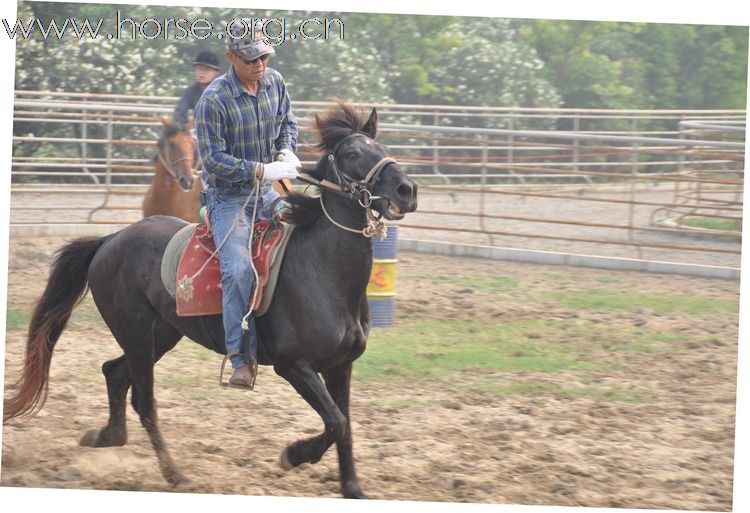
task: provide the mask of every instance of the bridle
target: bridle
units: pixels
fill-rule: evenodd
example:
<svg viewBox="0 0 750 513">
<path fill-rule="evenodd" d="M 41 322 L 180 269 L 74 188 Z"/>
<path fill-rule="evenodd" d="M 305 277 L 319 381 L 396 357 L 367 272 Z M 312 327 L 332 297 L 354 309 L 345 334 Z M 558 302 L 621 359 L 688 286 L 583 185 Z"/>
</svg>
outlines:
<svg viewBox="0 0 750 513">
<path fill-rule="evenodd" d="M 191 160 L 194 158 L 189 156 L 184 156 L 175 160 L 171 160 L 166 159 L 163 153 L 163 149 L 159 146 L 157 153 L 157 157 L 164 167 L 169 175 L 176 181 L 180 181 L 177 175 L 177 172 L 174 168 L 175 165 L 183 161 L 187 160 Z M 194 177 L 196 172 L 193 172 Z M 197 160 L 200 162 L 200 159 Z"/>
<path fill-rule="evenodd" d="M 300 174 L 297 178 L 301 181 L 355 201 L 366 210 L 368 222 L 364 229 L 355 229 L 344 226 L 334 220 L 327 211 L 323 202 L 323 197 L 321 193 L 320 200 L 321 206 L 325 215 L 333 224 L 342 229 L 354 233 L 359 233 L 368 238 L 378 235 L 383 240 L 387 233 L 387 228 L 382 219 L 382 213 L 375 215 L 372 209 L 372 202 L 383 197 L 373 195 L 373 188 L 383 170 L 390 164 L 397 164 L 394 158 L 384 157 L 374 164 L 370 169 L 363 180 L 358 180 L 341 171 L 336 164 L 336 153 L 344 142 L 354 137 L 361 136 L 371 140 L 368 136 L 362 133 L 356 133 L 349 135 L 338 142 L 329 153 L 327 157 L 328 162 L 335 174 L 338 184 L 325 179 L 318 180 L 307 174 Z"/>
</svg>

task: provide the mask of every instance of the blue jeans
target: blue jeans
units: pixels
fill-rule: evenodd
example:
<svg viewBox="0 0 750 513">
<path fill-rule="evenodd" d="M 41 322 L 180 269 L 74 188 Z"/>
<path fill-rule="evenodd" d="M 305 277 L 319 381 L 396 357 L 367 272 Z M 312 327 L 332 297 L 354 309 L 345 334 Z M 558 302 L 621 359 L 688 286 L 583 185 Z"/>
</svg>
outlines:
<svg viewBox="0 0 750 513">
<path fill-rule="evenodd" d="M 253 188 L 247 184 L 228 189 L 211 187 L 206 188 L 206 199 L 212 234 L 219 251 L 222 292 L 223 322 L 227 354 L 239 352 L 243 336 L 241 323 L 249 308 L 255 278 L 251 265 L 251 254 L 248 248 L 255 197 Z M 262 185 L 258 199 L 256 220 L 266 219 L 273 213 L 269 211 L 278 195 L 270 185 Z M 257 335 L 253 316 L 248 318 L 249 338 L 248 354 L 257 355 Z M 231 357 L 232 368 L 236 368 L 248 364 L 247 356 L 239 354 Z M 249 195 L 252 195 L 244 209 L 242 207 Z M 226 236 L 227 240 L 222 244 Z"/>
</svg>

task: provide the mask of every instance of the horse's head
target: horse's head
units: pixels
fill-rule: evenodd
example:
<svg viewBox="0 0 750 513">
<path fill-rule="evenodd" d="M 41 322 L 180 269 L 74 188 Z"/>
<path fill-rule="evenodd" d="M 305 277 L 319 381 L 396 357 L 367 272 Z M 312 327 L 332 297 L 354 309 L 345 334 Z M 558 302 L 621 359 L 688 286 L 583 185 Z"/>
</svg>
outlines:
<svg viewBox="0 0 750 513">
<path fill-rule="evenodd" d="M 325 151 L 324 160 L 320 162 L 325 166 L 325 178 L 341 186 L 345 189 L 358 190 L 360 203 L 370 206 L 389 220 L 402 219 L 406 213 L 415 211 L 417 207 L 417 184 L 403 171 L 385 146 L 375 141 L 377 130 L 377 113 L 374 107 L 368 119 L 349 105 L 339 101 L 338 107 L 331 110 L 322 117 L 315 116 L 316 124 L 322 140 L 319 147 Z"/>
<path fill-rule="evenodd" d="M 182 191 L 190 191 L 194 184 L 196 177 L 195 165 L 197 164 L 197 145 L 191 133 L 192 122 L 185 125 L 171 121 L 162 117 L 163 130 L 157 144 L 158 149 L 156 160 L 173 179 L 177 181 Z"/>
</svg>

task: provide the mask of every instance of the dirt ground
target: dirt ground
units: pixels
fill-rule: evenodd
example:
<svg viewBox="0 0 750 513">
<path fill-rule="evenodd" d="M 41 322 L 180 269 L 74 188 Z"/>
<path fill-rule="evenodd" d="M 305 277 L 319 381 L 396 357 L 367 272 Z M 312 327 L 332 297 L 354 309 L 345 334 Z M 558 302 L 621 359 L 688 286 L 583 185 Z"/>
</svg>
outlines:
<svg viewBox="0 0 750 513">
<path fill-rule="evenodd" d="M 501 323 L 517 319 L 573 319 L 619 329 L 647 326 L 672 330 L 690 337 L 691 343 L 657 354 L 636 351 L 601 357 L 607 369 L 593 374 L 595 380 L 629 389 L 636 382 L 649 384 L 648 400 L 627 401 L 587 395 L 476 394 L 472 375 L 465 373 L 451 383 L 417 381 L 410 387 L 384 380 L 374 383 L 353 382 L 352 395 L 354 453 L 363 490 L 373 499 L 574 506 L 727 510 L 731 509 L 735 405 L 737 324 L 705 315 L 655 312 L 646 308 L 626 313 L 597 310 L 578 310 L 549 301 L 534 305 L 511 296 L 491 301 L 480 291 L 416 279 L 430 269 L 450 270 L 452 277 L 463 273 L 512 276 L 523 284 L 524 295 L 561 285 L 561 274 L 575 277 L 564 282 L 565 290 L 576 291 L 612 280 L 612 272 L 473 260 L 462 260 L 405 253 L 399 255 L 398 318 L 416 317 L 462 319 Z M 185 340 L 156 366 L 156 389 L 161 427 L 173 457 L 193 482 L 176 488 L 164 482 L 145 433 L 132 409 L 128 408 L 129 443 L 125 447 L 94 449 L 78 446 L 78 440 L 88 429 L 103 426 L 107 417 L 106 390 L 99 366 L 106 360 L 120 355 L 120 350 L 87 301 L 77 312 L 54 351 L 49 399 L 38 417 L 27 421 L 14 420 L 3 427 L 2 486 L 163 491 L 280 496 L 340 497 L 336 451 L 331 449 L 319 463 L 284 472 L 278 462 L 283 448 L 294 440 L 319 433 L 323 422 L 289 385 L 267 368 L 261 368 L 255 393 L 221 389 L 216 385 L 220 358 Z M 31 305 L 42 290 L 52 252 L 64 239 L 11 239 L 8 300 L 10 305 Z M 615 273 L 621 290 L 697 296 L 738 302 L 738 282 L 634 273 Z M 494 372 L 489 378 L 516 383 L 539 383 L 566 388 L 581 386 L 576 375 L 563 371 L 550 374 Z M 6 343 L 6 389 L 24 354 L 24 328 L 9 330 Z"/>
</svg>

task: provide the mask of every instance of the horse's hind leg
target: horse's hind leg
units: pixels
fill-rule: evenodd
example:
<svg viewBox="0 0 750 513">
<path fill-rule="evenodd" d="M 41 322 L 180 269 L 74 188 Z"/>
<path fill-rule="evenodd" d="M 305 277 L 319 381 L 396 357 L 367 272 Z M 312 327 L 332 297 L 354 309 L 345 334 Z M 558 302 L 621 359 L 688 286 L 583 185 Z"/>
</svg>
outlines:
<svg viewBox="0 0 750 513">
<path fill-rule="evenodd" d="M 102 366 L 102 371 L 105 376 L 109 403 L 109 419 L 107 425 L 101 429 L 93 429 L 87 432 L 80 440 L 80 445 L 91 447 L 105 447 L 126 445 L 127 440 L 126 421 L 126 396 L 131 383 L 127 362 L 124 355 L 116 359 L 108 361 Z"/>
<path fill-rule="evenodd" d="M 347 498 L 366 498 L 360 487 L 353 462 L 352 439 L 349 418 L 349 394 L 351 374 L 351 362 L 334 371 L 325 374 L 326 386 L 324 387 L 316 372 L 309 365 L 299 365 L 289 368 L 275 368 L 276 372 L 289 381 L 298 393 L 317 411 L 324 421 L 325 429 L 321 435 L 296 442 L 287 447 L 282 455 L 282 466 L 289 468 L 306 461 L 317 462 L 334 441 L 337 443 L 342 489 L 342 495 Z"/>
<path fill-rule="evenodd" d="M 116 359 L 105 362 L 102 367 L 102 371 L 105 377 L 107 387 L 109 407 L 109 419 L 107 425 L 101 429 L 93 429 L 84 434 L 79 443 L 83 446 L 94 447 L 124 446 L 127 442 L 126 415 L 126 402 L 127 392 L 132 384 L 126 358 L 123 355 Z M 170 332 L 170 328 L 161 325 L 159 329 L 154 330 L 156 346 L 155 362 L 159 360 L 165 353 L 172 349 L 181 336 L 177 331 Z"/>
<path fill-rule="evenodd" d="M 158 427 L 156 405 L 153 388 L 154 382 L 154 364 L 180 340 L 182 334 L 159 318 L 154 311 L 140 303 L 132 301 L 127 304 L 121 304 L 116 311 L 109 303 L 106 308 L 99 307 L 112 333 L 124 351 L 124 356 L 105 365 L 104 373 L 107 378 L 108 392 L 110 399 L 110 421 L 102 432 L 116 433 L 119 429 L 125 436 L 125 398 L 128 386 L 132 386 L 132 404 L 148 434 L 156 453 L 162 474 L 170 484 L 178 484 L 188 481 L 177 469 L 171 457 Z M 83 437 L 82 442 L 98 442 L 103 439 L 101 433 L 91 432 Z M 122 315 L 104 315 L 104 312 L 123 312 Z"/>
<path fill-rule="evenodd" d="M 143 333 L 143 340 L 148 340 L 150 344 L 139 344 L 132 348 L 124 347 L 133 384 L 132 404 L 149 436 L 151 442 L 156 454 L 162 474 L 169 483 L 175 485 L 189 481 L 177 468 L 169 453 L 158 426 L 156 400 L 154 396 L 154 363 L 167 351 L 173 347 L 182 336 L 179 332 L 161 320 L 154 320 L 149 334 Z M 131 333 L 132 340 L 140 340 Z"/>
</svg>

